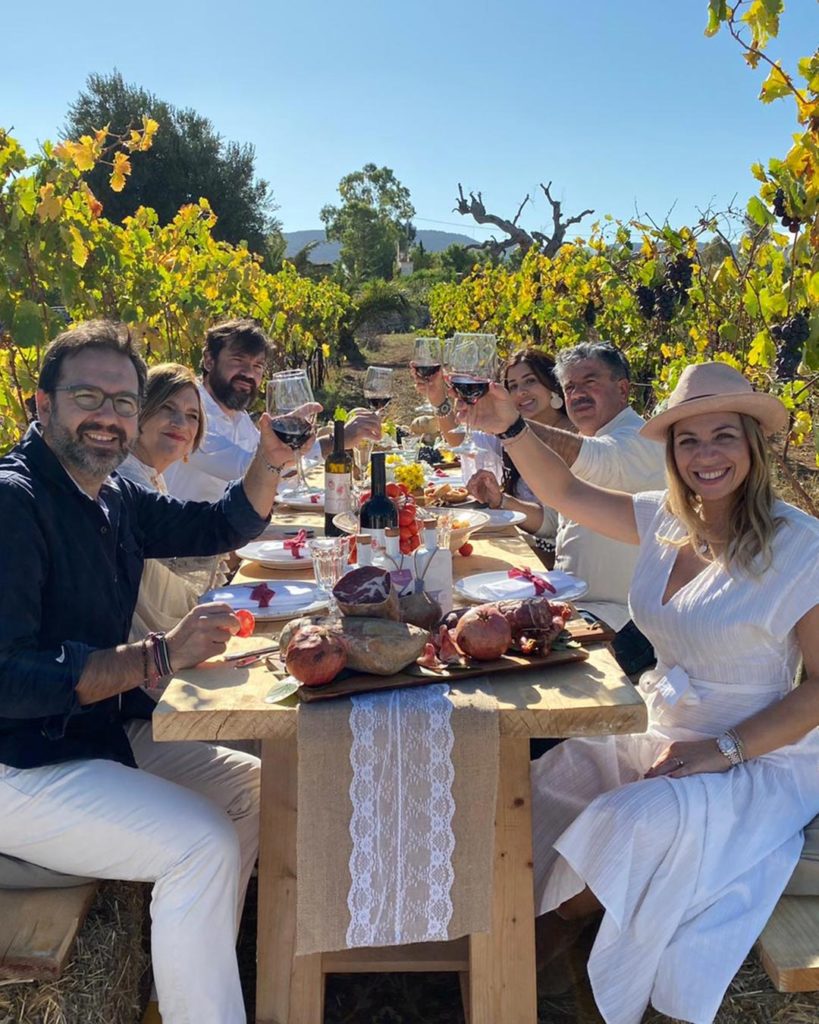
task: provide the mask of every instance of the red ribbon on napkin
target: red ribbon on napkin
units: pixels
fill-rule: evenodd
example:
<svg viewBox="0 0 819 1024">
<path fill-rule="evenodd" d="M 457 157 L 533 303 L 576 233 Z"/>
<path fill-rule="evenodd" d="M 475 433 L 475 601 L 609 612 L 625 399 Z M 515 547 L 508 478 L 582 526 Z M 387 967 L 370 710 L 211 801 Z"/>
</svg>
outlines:
<svg viewBox="0 0 819 1024">
<path fill-rule="evenodd" d="M 310 496 L 310 502 L 314 504 L 318 504 L 320 499 L 320 495 L 318 494 L 314 494 Z"/>
<path fill-rule="evenodd" d="M 259 608 L 265 608 L 269 607 L 271 599 L 275 595 L 275 591 L 268 586 L 264 581 L 252 589 L 250 595 L 251 599 L 256 600 Z"/>
<path fill-rule="evenodd" d="M 307 535 L 305 529 L 301 528 L 294 538 L 283 541 L 283 548 L 289 550 L 294 559 L 302 559 L 301 549 L 307 544 Z"/>
<path fill-rule="evenodd" d="M 556 594 L 556 589 L 548 582 L 528 568 L 521 569 L 517 568 L 508 569 L 507 576 L 512 579 L 524 579 L 532 583 L 535 589 L 535 593 L 538 597 L 548 590 L 551 594 Z"/>
<path fill-rule="evenodd" d="M 433 475 L 437 477 L 445 477 L 448 475 L 443 469 L 437 468 L 434 471 Z"/>
</svg>

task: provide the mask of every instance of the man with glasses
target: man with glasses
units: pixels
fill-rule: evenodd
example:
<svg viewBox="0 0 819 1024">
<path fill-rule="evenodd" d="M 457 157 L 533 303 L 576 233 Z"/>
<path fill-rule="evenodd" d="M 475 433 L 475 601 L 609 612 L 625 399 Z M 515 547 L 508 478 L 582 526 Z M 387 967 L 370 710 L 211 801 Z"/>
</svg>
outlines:
<svg viewBox="0 0 819 1024">
<path fill-rule="evenodd" d="M 227 604 L 199 605 L 166 634 L 152 634 L 140 643 L 126 643 L 145 558 L 215 554 L 244 544 L 265 529 L 282 469 L 294 457 L 262 420 L 256 451 L 242 480 L 230 485 L 218 503 L 181 502 L 118 477 L 116 471 L 134 440 L 147 370 L 124 325 L 100 321 L 79 325 L 56 338 L 45 354 L 37 390 L 37 418 L 22 441 L 0 461 L 0 822 L 0 854 L 69 875 L 152 881 L 152 950 L 155 980 L 164 1024 L 245 1024 L 234 945 L 239 912 L 257 852 L 259 765 L 252 756 L 201 743 L 154 744 L 149 726 L 153 702 L 143 689 L 161 689 L 164 676 L 222 652 L 239 623 Z"/>
</svg>

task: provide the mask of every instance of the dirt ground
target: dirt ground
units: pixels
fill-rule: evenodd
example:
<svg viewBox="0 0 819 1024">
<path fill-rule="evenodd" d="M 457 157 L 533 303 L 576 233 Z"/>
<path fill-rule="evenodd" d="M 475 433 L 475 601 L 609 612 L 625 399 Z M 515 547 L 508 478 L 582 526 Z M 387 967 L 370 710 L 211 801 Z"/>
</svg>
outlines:
<svg viewBox="0 0 819 1024">
<path fill-rule="evenodd" d="M 325 1024 L 462 1024 L 463 1019 L 457 975 L 433 974 L 336 975 L 328 979 Z M 778 994 L 752 954 L 737 974 L 716 1017 L 715 1024 L 815 1024 L 819 1019 L 819 993 Z M 406 367 L 412 350 L 410 335 L 381 336 L 364 353 L 366 361 L 362 366 L 333 371 L 327 387 L 335 402 L 349 408 L 361 403 L 363 379 L 367 364 L 395 367 L 394 398 L 387 415 L 398 423 L 410 423 L 419 400 Z M 596 1010 L 584 965 L 588 949 L 578 945 L 571 959 L 573 982 L 565 996 L 539 998 L 538 1024 L 604 1024 Z M 814 469 L 813 447 L 789 451 L 794 475 L 814 502 L 819 502 L 819 470 Z M 255 948 L 255 922 L 249 913 L 244 923 L 240 943 L 248 1004 L 252 1010 Z M 781 490 L 785 499 L 804 506 L 801 496 L 783 478 Z M 646 1013 L 642 1024 L 669 1024 L 670 1019 L 651 1010 Z"/>
</svg>

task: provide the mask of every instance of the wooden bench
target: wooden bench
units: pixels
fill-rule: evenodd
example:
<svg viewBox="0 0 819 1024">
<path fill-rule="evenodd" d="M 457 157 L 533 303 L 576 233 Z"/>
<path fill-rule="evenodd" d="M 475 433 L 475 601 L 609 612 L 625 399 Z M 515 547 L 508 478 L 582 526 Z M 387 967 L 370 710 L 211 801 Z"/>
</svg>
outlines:
<svg viewBox="0 0 819 1024">
<path fill-rule="evenodd" d="M 0 890 L 0 982 L 52 981 L 59 978 L 72 950 L 77 935 L 84 921 L 99 886 L 97 881 L 69 888 Z"/>
<path fill-rule="evenodd" d="M 757 943 L 762 964 L 778 991 L 787 993 L 798 992 L 819 991 L 819 896 L 782 896 Z"/>
</svg>

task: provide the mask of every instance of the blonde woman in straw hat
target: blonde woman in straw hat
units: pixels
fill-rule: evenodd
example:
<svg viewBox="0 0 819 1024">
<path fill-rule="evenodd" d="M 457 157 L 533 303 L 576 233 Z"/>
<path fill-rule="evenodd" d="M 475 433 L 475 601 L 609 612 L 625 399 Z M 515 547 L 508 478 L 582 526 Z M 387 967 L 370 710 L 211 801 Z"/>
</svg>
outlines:
<svg viewBox="0 0 819 1024">
<path fill-rule="evenodd" d="M 533 764 L 532 779 L 538 931 L 544 956 L 561 948 L 583 923 L 604 912 L 588 967 L 597 1002 L 607 1024 L 638 1024 L 648 1003 L 672 1018 L 703 1024 L 712 1021 L 728 986 L 789 880 L 802 848 L 802 829 L 819 811 L 819 521 L 773 496 L 764 437 L 787 426 L 787 411 L 776 397 L 756 392 L 739 372 L 720 362 L 687 367 L 664 409 L 641 432 L 666 447 L 668 491 L 630 495 L 599 488 L 579 480 L 520 420 L 505 391 L 496 386 L 474 408 L 475 425 L 500 436 L 510 456 L 541 499 L 585 526 L 641 548 L 629 596 L 633 619 L 654 645 L 659 662 L 640 682 L 650 721 L 645 734 L 568 740 Z M 800 655 L 804 660 L 805 680 L 793 687 Z"/>
</svg>

